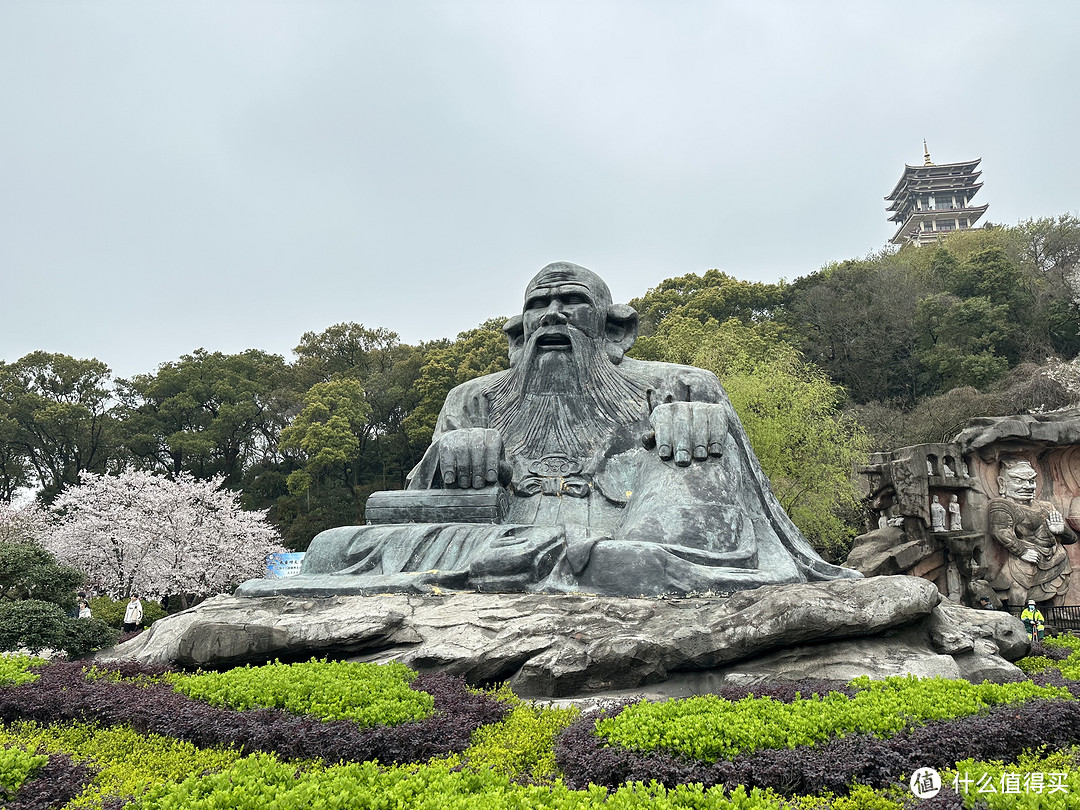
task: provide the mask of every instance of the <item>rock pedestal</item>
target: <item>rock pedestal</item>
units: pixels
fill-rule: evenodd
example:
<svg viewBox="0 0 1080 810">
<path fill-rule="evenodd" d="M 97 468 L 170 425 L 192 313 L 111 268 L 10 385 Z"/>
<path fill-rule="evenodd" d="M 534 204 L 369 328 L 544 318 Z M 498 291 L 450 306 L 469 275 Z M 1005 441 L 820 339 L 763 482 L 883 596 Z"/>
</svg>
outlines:
<svg viewBox="0 0 1080 810">
<path fill-rule="evenodd" d="M 474 686 L 507 680 L 518 695 L 534 698 L 562 698 L 643 693 L 653 696 L 678 696 L 707 692 L 724 682 L 810 678 L 845 681 L 862 674 L 878 677 L 902 674 L 1007 681 L 1023 677 L 1011 663 L 1029 650 L 1022 623 L 1007 614 L 961 607 L 944 600 L 932 583 L 914 576 L 887 577 L 765 587 L 724 598 L 651 599 L 573 595 L 453 593 L 427 596 L 393 594 L 302 599 L 285 597 L 243 598 L 220 595 L 186 612 L 163 619 L 135 639 L 97 655 L 98 660 L 136 659 L 143 662 L 207 668 L 324 657 L 383 662 L 396 659 L 420 671 L 439 670 L 461 675 Z"/>
</svg>

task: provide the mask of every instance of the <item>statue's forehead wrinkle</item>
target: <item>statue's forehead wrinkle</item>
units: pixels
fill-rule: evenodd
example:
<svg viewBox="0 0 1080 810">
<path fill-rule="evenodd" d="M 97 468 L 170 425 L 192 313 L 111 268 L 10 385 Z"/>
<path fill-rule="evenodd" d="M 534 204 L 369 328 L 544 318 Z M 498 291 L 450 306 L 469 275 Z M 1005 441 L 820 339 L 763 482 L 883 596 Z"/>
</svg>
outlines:
<svg viewBox="0 0 1080 810">
<path fill-rule="evenodd" d="M 605 282 L 593 272 L 581 266 L 565 262 L 558 262 L 546 266 L 531 280 L 526 289 L 525 295 L 526 299 L 540 289 L 547 289 L 556 287 L 577 286 L 585 288 L 597 302 L 611 303 L 610 292 Z"/>
<path fill-rule="evenodd" d="M 556 293 L 567 290 L 583 290 L 587 292 L 592 296 L 593 292 L 587 284 L 576 280 L 570 281 L 547 283 L 546 281 L 538 284 L 530 288 L 527 295 L 527 299 L 539 294 L 547 294 Z"/>
</svg>

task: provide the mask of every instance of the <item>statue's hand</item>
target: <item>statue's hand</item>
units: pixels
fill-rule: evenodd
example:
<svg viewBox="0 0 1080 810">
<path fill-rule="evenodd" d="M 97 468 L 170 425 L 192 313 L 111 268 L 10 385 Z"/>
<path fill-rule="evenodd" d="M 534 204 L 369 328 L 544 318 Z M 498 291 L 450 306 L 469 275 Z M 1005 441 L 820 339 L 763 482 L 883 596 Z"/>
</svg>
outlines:
<svg viewBox="0 0 1080 810">
<path fill-rule="evenodd" d="M 1021 560 L 1031 563 L 1037 563 L 1039 560 L 1039 555 L 1037 551 L 1033 549 L 1026 549 L 1020 556 Z"/>
<path fill-rule="evenodd" d="M 503 457 L 503 446 L 500 434 L 495 429 L 467 428 L 449 431 L 439 438 L 439 464 L 444 486 L 479 489 L 497 483 L 510 469 Z"/>
<path fill-rule="evenodd" d="M 678 466 L 689 466 L 692 460 L 704 460 L 710 456 L 717 457 L 721 455 L 728 428 L 725 410 L 722 405 L 704 402 L 671 402 L 657 405 L 650 415 L 653 430 L 643 437 L 643 442 L 648 449 L 656 448 L 662 460 L 674 460 Z"/>
<path fill-rule="evenodd" d="M 1061 513 L 1055 510 L 1048 515 L 1046 520 L 1047 526 L 1052 533 L 1057 534 L 1062 534 L 1065 530 L 1065 526 L 1064 519 Z"/>
</svg>

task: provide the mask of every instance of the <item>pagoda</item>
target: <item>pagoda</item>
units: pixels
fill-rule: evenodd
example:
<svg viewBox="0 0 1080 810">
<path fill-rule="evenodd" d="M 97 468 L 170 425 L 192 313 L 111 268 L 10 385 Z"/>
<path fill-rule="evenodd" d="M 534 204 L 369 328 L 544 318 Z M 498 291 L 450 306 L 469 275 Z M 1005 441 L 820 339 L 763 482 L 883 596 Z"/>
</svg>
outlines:
<svg viewBox="0 0 1080 810">
<path fill-rule="evenodd" d="M 899 228 L 890 241 L 898 245 L 911 242 L 921 245 L 936 241 L 944 233 L 971 229 L 987 209 L 988 205 L 974 206 L 971 201 L 982 185 L 977 181 L 981 173 L 976 170 L 982 158 L 966 162 L 933 164 L 924 139 L 924 164 L 917 166 L 905 165 L 904 172 L 891 194 L 884 199 L 890 202 L 886 212 L 893 212 L 888 221 L 899 222 Z"/>
</svg>

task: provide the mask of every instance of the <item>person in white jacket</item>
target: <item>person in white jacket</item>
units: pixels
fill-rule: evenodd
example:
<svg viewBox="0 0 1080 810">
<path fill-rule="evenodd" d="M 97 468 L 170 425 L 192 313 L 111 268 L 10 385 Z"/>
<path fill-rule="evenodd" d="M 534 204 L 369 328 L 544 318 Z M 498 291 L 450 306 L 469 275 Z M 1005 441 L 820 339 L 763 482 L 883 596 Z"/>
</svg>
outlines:
<svg viewBox="0 0 1080 810">
<path fill-rule="evenodd" d="M 125 611 L 123 622 L 123 631 L 128 632 L 135 631 L 142 620 L 143 616 L 143 608 L 140 600 L 137 595 L 132 595 Z"/>
</svg>

